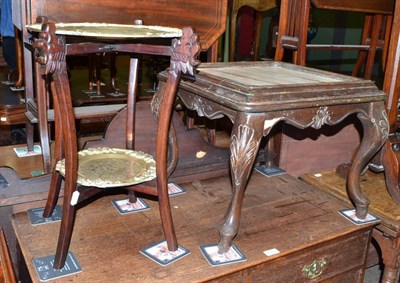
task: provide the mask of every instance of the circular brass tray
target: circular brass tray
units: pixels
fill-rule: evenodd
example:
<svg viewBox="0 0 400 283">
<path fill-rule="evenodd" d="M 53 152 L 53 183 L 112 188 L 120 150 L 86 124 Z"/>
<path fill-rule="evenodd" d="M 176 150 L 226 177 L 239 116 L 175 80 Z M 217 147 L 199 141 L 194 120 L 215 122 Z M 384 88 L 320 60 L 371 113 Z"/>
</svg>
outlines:
<svg viewBox="0 0 400 283">
<path fill-rule="evenodd" d="M 93 186 L 101 188 L 127 186 L 137 184 L 154 179 L 156 177 L 155 166 L 155 159 L 150 155 L 140 151 L 119 149 L 115 148 L 98 147 L 100 148 L 91 148 L 78 152 L 78 184 L 85 186 Z M 65 177 L 65 158 L 57 163 L 56 169 Z"/>
<path fill-rule="evenodd" d="M 63 35 L 83 36 L 92 37 L 115 38 L 170 38 L 182 36 L 182 30 L 178 28 L 159 26 L 133 25 L 112 24 L 106 23 L 56 23 L 56 34 Z M 41 24 L 33 24 L 26 26 L 29 31 L 36 32 L 41 32 Z"/>
</svg>

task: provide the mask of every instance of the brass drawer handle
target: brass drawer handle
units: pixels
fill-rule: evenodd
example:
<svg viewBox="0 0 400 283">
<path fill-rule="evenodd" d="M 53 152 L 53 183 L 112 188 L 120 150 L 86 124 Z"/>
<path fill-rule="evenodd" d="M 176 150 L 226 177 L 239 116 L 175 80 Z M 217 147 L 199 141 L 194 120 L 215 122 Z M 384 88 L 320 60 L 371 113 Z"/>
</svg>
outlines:
<svg viewBox="0 0 400 283">
<path fill-rule="evenodd" d="M 304 276 L 310 280 L 312 280 L 320 276 L 322 273 L 324 269 L 324 267 L 327 263 L 325 259 L 320 259 L 322 260 L 315 260 L 310 264 L 309 265 L 305 265 L 302 270 Z"/>
</svg>

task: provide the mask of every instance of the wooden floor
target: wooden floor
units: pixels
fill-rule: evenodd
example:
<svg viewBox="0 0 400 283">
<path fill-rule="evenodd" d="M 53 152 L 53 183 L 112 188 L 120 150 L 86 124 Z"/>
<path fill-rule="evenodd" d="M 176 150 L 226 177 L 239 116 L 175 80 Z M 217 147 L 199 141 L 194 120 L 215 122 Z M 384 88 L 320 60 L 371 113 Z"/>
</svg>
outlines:
<svg viewBox="0 0 400 283">
<path fill-rule="evenodd" d="M 189 255 L 169 265 L 163 267 L 142 255 L 138 250 L 163 239 L 159 218 L 157 203 L 146 198 L 152 209 L 146 211 L 121 216 L 111 204 L 111 200 L 125 197 L 125 195 L 113 195 L 100 198 L 78 210 L 76 223 L 70 250 L 75 254 L 83 269 L 81 273 L 58 279 L 57 282 L 198 282 L 220 278 L 262 263 L 272 263 L 282 256 L 288 256 L 314 245 L 318 246 L 337 237 L 363 229 L 343 218 L 337 211 L 345 207 L 342 203 L 287 174 L 274 177 L 266 177 L 258 173 L 254 173 L 247 188 L 239 234 L 233 241 L 248 259 L 244 262 L 212 268 L 200 252 L 199 245 L 218 243 L 218 226 L 227 208 L 230 197 L 230 181 L 228 176 L 182 184 L 188 192 L 171 198 L 173 214 L 179 244 L 191 251 Z M 26 211 L 13 216 L 13 224 L 26 264 L 34 282 L 39 282 L 31 259 L 54 254 L 60 223 L 53 223 L 33 226 L 29 223 Z M 268 257 L 262 251 L 277 248 L 281 254 Z M 344 268 L 351 270 L 354 266 L 347 264 Z M 338 268 L 333 267 L 333 272 L 343 272 Z M 291 268 L 299 268 L 299 274 L 303 265 Z"/>
</svg>

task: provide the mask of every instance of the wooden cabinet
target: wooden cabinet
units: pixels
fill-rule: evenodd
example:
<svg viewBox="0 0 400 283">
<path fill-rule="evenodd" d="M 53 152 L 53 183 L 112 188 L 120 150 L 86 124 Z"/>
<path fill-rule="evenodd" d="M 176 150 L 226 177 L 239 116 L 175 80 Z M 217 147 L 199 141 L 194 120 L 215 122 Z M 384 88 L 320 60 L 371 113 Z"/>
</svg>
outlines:
<svg viewBox="0 0 400 283">
<path fill-rule="evenodd" d="M 266 278 L 270 278 L 271 282 L 299 282 L 313 280 L 316 282 L 331 278 L 339 277 L 348 273 L 353 273 L 354 282 L 362 281 L 362 271 L 365 258 L 365 248 L 368 244 L 369 238 L 369 231 L 363 231 L 354 235 L 348 235 L 334 239 L 280 258 L 266 265 L 261 265 L 253 270 L 251 275 L 253 282 L 260 282 Z M 348 247 L 352 247 L 350 250 Z"/>
<path fill-rule="evenodd" d="M 390 283 L 398 282 L 398 276 L 400 269 L 399 263 L 400 247 L 400 206 L 392 199 L 387 190 L 386 177 L 384 173 L 374 173 L 368 170 L 361 178 L 361 188 L 365 194 L 370 200 L 370 211 L 381 218 L 381 223 L 374 228 L 372 235 L 379 249 L 379 255 L 384 266 L 381 282 Z M 348 205 L 351 205 L 347 197 L 346 187 L 345 189 L 346 180 L 338 174 L 336 174 L 336 170 L 328 169 L 330 170 L 320 170 L 300 176 L 303 180 L 324 192 L 330 194 L 343 201 Z M 373 249 L 371 255 L 374 256 Z"/>
<path fill-rule="evenodd" d="M 313 282 L 362 282 L 370 237 L 373 224 L 355 225 L 340 215 L 337 211 L 346 207 L 343 203 L 287 174 L 274 177 L 266 177 L 255 171 L 250 178 L 245 197 L 240 232 L 235 240 L 235 244 L 248 259 L 242 262 L 214 267 L 209 265 L 198 247 L 218 242 L 218 228 L 230 199 L 230 180 L 227 176 L 180 184 L 186 189 L 186 193 L 170 198 L 179 245 L 190 250 L 190 254 L 167 266 L 161 266 L 141 254 L 140 249 L 161 239 L 161 228 L 148 220 L 156 217 L 158 213 L 157 202 L 145 199 L 152 209 L 137 213 L 120 215 L 112 205 L 110 200 L 125 196 L 110 196 L 102 198 L 89 205 L 79 209 L 70 248 L 84 270 L 80 273 L 58 279 L 56 282 L 90 282 L 94 281 L 109 282 L 131 282 L 132 278 L 139 282 Z M 59 223 L 52 223 L 34 226 L 30 224 L 26 213 L 19 213 L 12 219 L 19 243 L 33 282 L 40 282 L 32 265 L 32 258 L 54 254 Z M 267 256 L 263 252 L 275 248 L 279 250 L 278 254 Z M 303 271 L 308 266 L 310 274 L 316 278 L 308 280 L 308 274 Z"/>
<path fill-rule="evenodd" d="M 362 282 L 364 273 L 365 248 L 369 245 L 370 234 L 368 229 L 358 233 L 343 236 L 296 252 L 292 254 L 287 254 L 269 262 L 259 264 L 253 267 L 212 281 L 213 282 L 283 282 L 287 283 L 292 282 L 320 282 L 326 280 L 330 282 Z"/>
</svg>

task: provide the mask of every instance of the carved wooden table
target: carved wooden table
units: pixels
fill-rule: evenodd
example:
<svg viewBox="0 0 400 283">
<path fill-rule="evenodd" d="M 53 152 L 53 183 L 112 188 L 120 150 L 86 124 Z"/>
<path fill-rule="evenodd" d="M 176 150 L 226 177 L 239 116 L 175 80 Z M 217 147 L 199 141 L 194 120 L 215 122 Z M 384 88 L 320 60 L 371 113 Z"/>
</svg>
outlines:
<svg viewBox="0 0 400 283">
<path fill-rule="evenodd" d="M 232 197 L 230 205 L 220 228 L 219 252 L 227 252 L 238 230 L 244 193 L 262 137 L 267 136 L 275 124 L 281 121 L 303 129 L 309 127 L 318 129 L 325 125 L 336 125 L 350 115 L 357 115 L 363 127 L 363 139 L 356 155 L 348 177 L 348 191 L 356 207 L 357 216 L 362 219 L 366 218 L 369 202 L 360 189 L 359 184 L 360 174 L 369 160 L 381 147 L 388 135 L 388 123 L 384 103 L 385 96 L 372 82 L 351 77 L 280 62 L 242 62 L 238 63 L 214 63 L 202 64 L 193 80 L 181 80 L 178 95 L 189 109 L 196 110 L 199 115 L 214 119 L 227 116 L 234 124 L 231 136 L 230 156 L 232 183 Z M 161 73 L 160 78 L 160 88 L 165 84 L 166 73 Z"/>
</svg>

